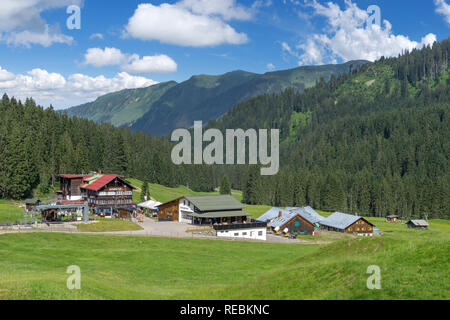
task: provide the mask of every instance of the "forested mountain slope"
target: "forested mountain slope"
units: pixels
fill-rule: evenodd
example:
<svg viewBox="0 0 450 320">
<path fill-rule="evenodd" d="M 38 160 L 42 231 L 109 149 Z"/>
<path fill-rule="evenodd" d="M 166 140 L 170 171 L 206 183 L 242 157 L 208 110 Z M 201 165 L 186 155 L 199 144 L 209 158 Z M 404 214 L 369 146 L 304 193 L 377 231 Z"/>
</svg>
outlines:
<svg viewBox="0 0 450 320">
<path fill-rule="evenodd" d="M 414 51 L 398 58 L 382 59 L 373 64 L 368 64 L 350 74 L 334 77 L 327 83 L 322 81 L 316 86 L 300 94 L 289 89 L 278 95 L 262 95 L 238 105 L 217 121 L 211 121 L 207 126 L 221 129 L 232 128 L 279 128 L 281 133 L 280 161 L 281 165 L 280 173 L 273 177 L 260 177 L 258 168 L 217 168 L 224 174 L 228 174 L 234 188 L 243 188 L 246 203 L 268 203 L 279 206 L 299 206 L 308 205 L 327 210 L 339 210 L 379 216 L 390 214 L 442 217 L 450 217 L 450 121 L 450 82 L 448 68 L 450 43 L 448 39 L 431 47 Z"/>
<path fill-rule="evenodd" d="M 317 209 L 338 210 L 372 216 L 399 214 L 404 217 L 450 218 L 450 121 L 450 81 L 448 68 L 450 43 L 448 39 L 429 48 L 414 51 L 395 58 L 385 59 L 353 69 L 351 73 L 333 77 L 327 82 L 323 80 L 301 93 L 293 89 L 287 89 L 279 94 L 265 94 L 238 104 L 218 120 L 210 121 L 208 126 L 221 129 L 234 128 L 277 128 L 281 130 L 280 171 L 277 175 L 262 177 L 257 166 L 224 166 L 190 165 L 174 166 L 169 159 L 172 145 L 166 137 L 156 137 L 103 123 L 72 117 L 39 107 L 30 98 L 24 103 L 4 95 L 0 103 L 0 198 L 24 198 L 37 188 L 44 191 L 54 184 L 56 173 L 86 172 L 99 169 L 169 186 L 185 185 L 196 191 L 212 191 L 226 174 L 234 189 L 241 189 L 245 203 L 284 206 L 297 206 L 310 205 Z"/>
</svg>

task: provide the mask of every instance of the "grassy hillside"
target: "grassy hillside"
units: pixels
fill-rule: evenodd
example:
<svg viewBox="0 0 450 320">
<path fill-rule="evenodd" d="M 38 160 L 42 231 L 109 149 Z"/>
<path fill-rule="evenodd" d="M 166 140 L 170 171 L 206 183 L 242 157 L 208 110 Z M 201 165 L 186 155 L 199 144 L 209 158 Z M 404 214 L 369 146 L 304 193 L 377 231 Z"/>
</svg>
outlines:
<svg viewBox="0 0 450 320">
<path fill-rule="evenodd" d="M 5 200 L 0 199 L 0 224 L 10 224 L 15 223 L 19 220 L 23 218 L 22 214 L 22 210 L 17 204 L 9 202 Z"/>
<path fill-rule="evenodd" d="M 178 84 L 174 81 L 170 81 L 154 85 L 146 88 L 130 89 L 115 92 L 99 97 L 95 101 L 71 108 L 64 111 L 68 116 L 76 116 L 86 118 L 98 122 L 108 122 L 115 126 L 123 126 L 131 124 L 144 115 L 159 98 L 169 89 Z"/>
<path fill-rule="evenodd" d="M 167 135 L 175 128 L 192 126 L 194 120 L 202 120 L 206 122 L 212 119 L 217 119 L 237 103 L 265 93 L 278 93 L 289 87 L 302 91 L 306 88 L 312 87 L 320 78 L 329 79 L 332 74 L 336 75 L 348 72 L 350 64 L 361 64 L 367 61 L 356 61 L 338 65 L 310 66 L 262 74 L 257 74 L 239 70 L 216 76 L 206 75 L 197 75 L 179 84 L 172 81 L 151 86 L 147 88 L 124 90 L 99 97 L 96 101 L 64 110 L 67 115 L 87 118 L 99 122 L 107 122 L 117 126 L 124 126 L 145 132 L 150 132 L 154 135 Z"/>
<path fill-rule="evenodd" d="M 429 231 L 411 230 L 400 224 L 392 225 L 384 224 L 376 219 L 370 219 L 383 229 L 392 230 L 381 237 L 367 238 L 354 237 L 341 239 L 327 245 L 313 245 L 168 238 L 67 234 L 12 234 L 0 235 L 0 299 L 186 299 L 280 299 L 449 299 L 450 283 L 446 280 L 449 276 L 449 240 L 450 222 L 440 220 L 433 220 Z M 366 286 L 367 275 L 366 270 L 369 265 L 378 265 L 381 269 L 381 290 L 368 290 Z M 78 265 L 81 269 L 81 290 L 68 290 L 65 285 L 68 277 L 66 270 L 69 265 Z"/>
</svg>

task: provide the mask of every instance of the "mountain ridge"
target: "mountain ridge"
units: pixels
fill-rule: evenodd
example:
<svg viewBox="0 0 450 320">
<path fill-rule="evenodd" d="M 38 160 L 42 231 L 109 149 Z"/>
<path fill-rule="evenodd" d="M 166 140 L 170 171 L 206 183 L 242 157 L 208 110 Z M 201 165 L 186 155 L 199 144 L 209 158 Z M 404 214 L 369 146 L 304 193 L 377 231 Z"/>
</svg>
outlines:
<svg viewBox="0 0 450 320">
<path fill-rule="evenodd" d="M 355 65 L 369 63 L 364 60 L 355 60 L 340 64 L 336 64 L 316 66 L 303 66 L 291 69 L 268 72 L 262 74 L 254 73 L 243 70 L 235 70 L 219 75 L 194 75 L 187 80 L 179 83 L 175 81 L 164 82 L 144 88 L 126 89 L 101 96 L 94 101 L 60 111 L 71 117 L 75 116 L 89 119 L 99 123 L 106 122 L 118 127 L 128 127 L 133 131 L 149 132 L 153 135 L 167 135 L 175 128 L 192 126 L 194 120 L 201 120 L 205 122 L 219 118 L 236 104 L 264 93 L 279 93 L 290 86 L 301 92 L 306 88 L 312 87 L 321 77 L 327 80 L 333 75 L 337 75 L 348 72 L 351 65 Z"/>
</svg>

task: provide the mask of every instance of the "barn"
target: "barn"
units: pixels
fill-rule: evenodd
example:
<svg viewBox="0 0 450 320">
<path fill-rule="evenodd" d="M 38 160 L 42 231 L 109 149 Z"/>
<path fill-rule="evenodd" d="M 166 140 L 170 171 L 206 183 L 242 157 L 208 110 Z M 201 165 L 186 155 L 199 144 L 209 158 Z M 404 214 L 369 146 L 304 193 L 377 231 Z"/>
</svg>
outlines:
<svg viewBox="0 0 450 320">
<path fill-rule="evenodd" d="M 410 220 L 406 223 L 408 227 L 408 228 L 425 229 L 427 229 L 429 225 L 427 221 L 423 220 Z"/>
<path fill-rule="evenodd" d="M 338 232 L 351 233 L 359 235 L 368 236 L 373 236 L 373 229 L 374 225 L 362 217 L 356 215 L 352 215 L 339 212 L 336 212 L 319 222 L 322 230 L 334 231 Z"/>
</svg>

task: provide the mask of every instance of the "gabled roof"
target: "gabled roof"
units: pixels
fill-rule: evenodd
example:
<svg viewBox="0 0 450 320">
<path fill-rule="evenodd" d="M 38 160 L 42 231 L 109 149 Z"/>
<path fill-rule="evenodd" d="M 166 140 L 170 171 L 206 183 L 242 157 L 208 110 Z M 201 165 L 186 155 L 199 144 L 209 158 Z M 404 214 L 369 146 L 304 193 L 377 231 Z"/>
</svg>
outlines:
<svg viewBox="0 0 450 320">
<path fill-rule="evenodd" d="M 373 226 L 374 225 L 363 218 L 359 216 L 352 215 L 339 212 L 336 212 L 326 218 L 319 222 L 321 223 L 319 224 L 339 229 L 345 229 L 360 219 L 363 219 L 368 223 Z"/>
<path fill-rule="evenodd" d="M 297 212 L 293 212 L 289 211 L 287 212 L 286 212 L 280 217 L 278 217 L 274 219 L 270 222 L 268 224 L 269 226 L 274 228 L 283 226 L 285 224 L 291 220 L 293 218 L 299 214 Z"/>
<path fill-rule="evenodd" d="M 428 222 L 424 220 L 411 220 L 406 223 L 411 223 L 415 225 L 416 226 L 429 226 Z"/>
<path fill-rule="evenodd" d="M 324 217 L 317 213 L 314 209 L 309 206 L 301 208 L 299 208 L 291 210 L 291 212 L 296 212 L 306 220 L 312 224 L 318 223 L 319 222 L 325 219 Z"/>
<path fill-rule="evenodd" d="M 258 218 L 255 220 L 263 222 L 267 222 L 278 217 L 280 212 L 283 214 L 287 214 L 288 212 L 289 211 L 280 208 L 274 207 L 273 207 L 270 209 Z"/>
<path fill-rule="evenodd" d="M 80 188 L 86 189 L 88 190 L 97 191 L 99 190 L 112 181 L 117 178 L 121 180 L 121 181 L 129 186 L 134 189 L 134 187 L 124 180 L 122 175 L 110 174 L 98 174 L 96 175 L 91 177 L 84 180 L 85 184 L 81 185 Z"/>
<path fill-rule="evenodd" d="M 196 207 L 201 211 L 212 211 L 235 210 L 241 210 L 246 207 L 239 202 L 230 195 L 207 195 L 203 196 L 185 196 L 184 198 L 192 203 Z"/>
</svg>

